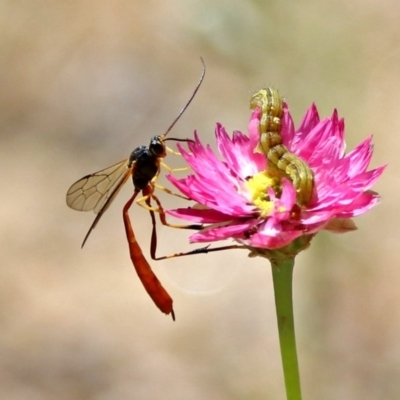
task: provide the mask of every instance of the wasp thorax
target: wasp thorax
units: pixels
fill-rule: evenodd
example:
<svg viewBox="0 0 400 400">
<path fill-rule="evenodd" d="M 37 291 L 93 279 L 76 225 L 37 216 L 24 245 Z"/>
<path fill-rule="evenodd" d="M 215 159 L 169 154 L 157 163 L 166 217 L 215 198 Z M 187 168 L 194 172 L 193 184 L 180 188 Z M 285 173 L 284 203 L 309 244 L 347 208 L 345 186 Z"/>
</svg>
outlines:
<svg viewBox="0 0 400 400">
<path fill-rule="evenodd" d="M 160 136 L 154 136 L 151 140 L 150 142 L 149 149 L 151 153 L 152 154 L 157 157 L 162 157 L 163 159 L 166 155 L 166 148 L 162 137 Z"/>
</svg>

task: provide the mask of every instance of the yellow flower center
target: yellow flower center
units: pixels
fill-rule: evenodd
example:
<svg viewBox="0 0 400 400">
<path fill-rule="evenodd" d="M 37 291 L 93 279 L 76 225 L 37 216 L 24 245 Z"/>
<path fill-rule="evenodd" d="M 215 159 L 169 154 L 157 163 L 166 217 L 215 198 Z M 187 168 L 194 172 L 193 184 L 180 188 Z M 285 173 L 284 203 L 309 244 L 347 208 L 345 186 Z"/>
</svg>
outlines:
<svg viewBox="0 0 400 400">
<path fill-rule="evenodd" d="M 246 181 L 245 185 L 250 195 L 251 199 L 253 203 L 260 211 L 260 216 L 263 218 L 267 217 L 270 214 L 274 207 L 273 203 L 270 199 L 267 190 L 268 186 L 276 189 L 276 186 L 278 183 L 276 178 L 272 177 L 268 174 L 268 171 L 264 170 L 251 177 L 250 179 Z"/>
</svg>

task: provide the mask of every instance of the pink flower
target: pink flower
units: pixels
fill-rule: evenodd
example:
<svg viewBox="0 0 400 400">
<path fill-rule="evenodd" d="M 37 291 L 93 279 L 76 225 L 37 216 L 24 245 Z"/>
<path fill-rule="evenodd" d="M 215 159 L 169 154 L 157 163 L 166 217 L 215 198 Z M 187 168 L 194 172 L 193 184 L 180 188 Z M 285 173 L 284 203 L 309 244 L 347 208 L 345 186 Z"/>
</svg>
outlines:
<svg viewBox="0 0 400 400">
<path fill-rule="evenodd" d="M 284 103 L 281 136 L 287 149 L 305 162 L 314 174 L 314 184 L 312 200 L 306 206 L 296 203 L 296 190 L 291 181 L 285 177 L 278 180 L 268 173 L 268 161 L 265 155 L 253 152 L 260 138 L 259 128 L 261 111 L 257 107 L 252 113 L 248 128 L 249 136 L 237 131 L 230 137 L 221 124 L 217 124 L 215 135 L 220 156 L 216 155 L 208 145 L 204 147 L 195 131 L 194 142 L 189 142 L 187 151 L 178 145 L 181 154 L 194 172 L 181 180 L 169 174 L 168 178 L 181 193 L 198 203 L 193 207 L 167 211 L 170 215 L 204 225 L 201 230 L 190 236 L 190 242 L 210 242 L 232 238 L 247 247 L 273 250 L 287 245 L 302 236 L 315 234 L 323 228 L 338 232 L 345 232 L 356 229 L 351 217 L 361 215 L 377 204 L 380 196 L 370 190 L 384 170 L 385 166 L 366 171 L 373 152 L 371 136 L 349 153 L 345 155 L 344 120 L 339 118 L 336 109 L 331 117 L 321 121 L 315 104 L 307 111 L 299 128 L 295 131 L 293 119 Z"/>
</svg>

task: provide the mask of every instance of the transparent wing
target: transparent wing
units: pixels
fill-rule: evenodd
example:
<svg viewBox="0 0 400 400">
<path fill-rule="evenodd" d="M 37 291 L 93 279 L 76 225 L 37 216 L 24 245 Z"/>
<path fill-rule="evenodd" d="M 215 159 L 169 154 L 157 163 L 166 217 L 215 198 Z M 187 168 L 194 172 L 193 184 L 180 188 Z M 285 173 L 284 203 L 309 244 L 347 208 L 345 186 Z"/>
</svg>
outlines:
<svg viewBox="0 0 400 400">
<path fill-rule="evenodd" d="M 103 214 L 108 209 L 112 202 L 132 173 L 132 167 L 128 168 L 128 158 L 119 163 L 90 175 L 84 177 L 72 185 L 68 191 L 66 196 L 67 204 L 70 208 L 80 211 L 88 211 L 93 210 L 97 215 L 86 235 L 81 246 L 83 247 L 91 232 L 95 227 Z"/>
<path fill-rule="evenodd" d="M 107 168 L 84 177 L 73 184 L 69 189 L 66 196 L 67 205 L 74 210 L 83 211 L 93 211 L 98 214 L 107 200 L 113 192 L 114 188 L 119 186 L 129 168 L 128 167 L 128 160 L 124 160 L 119 163 Z"/>
</svg>

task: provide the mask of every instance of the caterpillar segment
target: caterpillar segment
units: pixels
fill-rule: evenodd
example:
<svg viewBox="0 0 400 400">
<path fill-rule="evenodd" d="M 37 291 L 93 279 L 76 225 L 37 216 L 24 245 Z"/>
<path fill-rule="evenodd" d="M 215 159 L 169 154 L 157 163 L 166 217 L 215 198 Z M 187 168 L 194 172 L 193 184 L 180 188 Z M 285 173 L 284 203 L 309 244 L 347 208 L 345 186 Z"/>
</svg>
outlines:
<svg viewBox="0 0 400 400">
<path fill-rule="evenodd" d="M 250 101 L 250 108 L 254 110 L 259 107 L 261 111 L 261 117 L 259 126 L 260 140 L 253 152 L 264 154 L 268 160 L 268 170 L 273 174 L 280 176 L 286 177 L 291 180 L 297 192 L 297 200 L 298 204 L 303 206 L 308 204 L 311 200 L 313 191 L 314 181 L 313 173 L 307 163 L 294 154 L 290 152 L 282 142 L 282 138 L 281 134 L 283 113 L 283 99 L 277 90 L 272 88 L 268 88 L 260 90 L 253 95 Z"/>
</svg>

